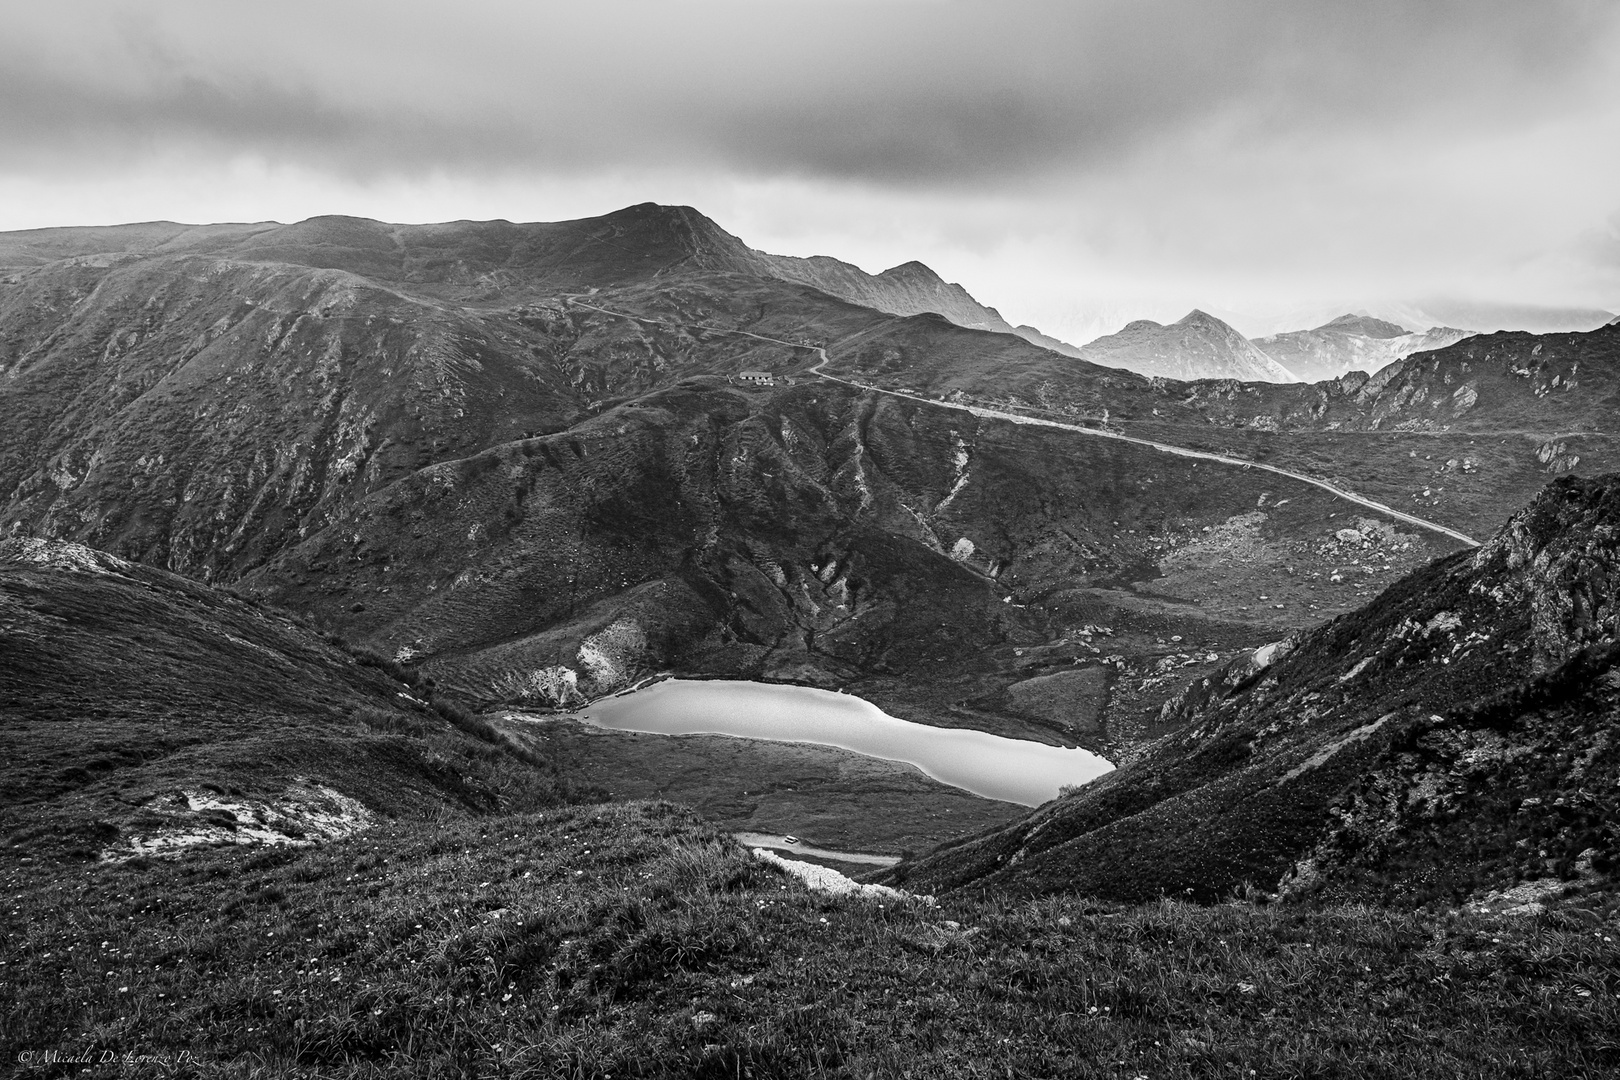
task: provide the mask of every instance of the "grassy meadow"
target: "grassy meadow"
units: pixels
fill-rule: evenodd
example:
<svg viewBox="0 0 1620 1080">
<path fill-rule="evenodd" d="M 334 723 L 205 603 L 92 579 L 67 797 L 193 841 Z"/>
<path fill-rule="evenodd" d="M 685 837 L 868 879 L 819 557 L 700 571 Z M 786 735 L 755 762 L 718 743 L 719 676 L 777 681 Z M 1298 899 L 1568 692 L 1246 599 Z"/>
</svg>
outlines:
<svg viewBox="0 0 1620 1080">
<path fill-rule="evenodd" d="M 1361 907 L 1194 906 L 1169 900 L 1130 908 L 1063 899 L 951 896 L 942 900 L 835 898 L 811 893 L 689 813 L 664 802 L 590 805 L 451 822 L 395 822 L 323 847 L 202 849 L 179 859 L 96 864 L 0 854 L 0 1057 L 17 1076 L 942 1077 L 1560 1077 L 1609 1075 L 1620 1066 L 1620 952 L 1614 927 L 1556 913 L 1532 918 Z"/>
</svg>

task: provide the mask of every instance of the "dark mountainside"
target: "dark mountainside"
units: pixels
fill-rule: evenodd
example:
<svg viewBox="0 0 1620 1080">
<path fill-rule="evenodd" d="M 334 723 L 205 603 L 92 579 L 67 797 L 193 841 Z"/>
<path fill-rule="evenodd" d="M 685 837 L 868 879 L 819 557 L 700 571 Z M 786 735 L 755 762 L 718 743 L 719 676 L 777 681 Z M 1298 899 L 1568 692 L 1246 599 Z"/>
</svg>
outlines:
<svg viewBox="0 0 1620 1080">
<path fill-rule="evenodd" d="M 1298 380 L 1297 375 L 1264 353 L 1225 322 L 1196 309 L 1168 327 L 1150 320 L 1133 321 L 1116 334 L 1101 337 L 1081 346 L 1079 357 L 1105 366 L 1124 367 L 1143 374 L 1178 380 L 1221 379 L 1290 383 Z"/>
<path fill-rule="evenodd" d="M 985 887 L 1031 891 L 1066 891 L 1134 902 L 1169 893 L 1211 902 L 1246 889 L 1392 903 L 1507 901 L 1526 904 L 1613 890 L 1620 840 L 1610 808 L 1620 769 L 1615 721 L 1620 700 L 1620 476 L 1558 480 L 1480 549 L 1443 558 L 1397 582 L 1367 607 L 1280 642 L 1193 684 L 1164 707 L 1164 720 L 1177 729 L 1136 760 L 1002 830 L 935 853 L 895 875 L 914 889 Z"/>
<path fill-rule="evenodd" d="M 1470 336 L 1471 332 L 1447 327 L 1433 327 L 1423 331 L 1413 331 L 1393 323 L 1362 315 L 1344 315 L 1314 329 L 1290 332 L 1254 339 L 1257 347 L 1306 382 L 1313 383 L 1338 378 L 1354 371 L 1373 373 L 1403 356 L 1445 347 Z"/>
</svg>

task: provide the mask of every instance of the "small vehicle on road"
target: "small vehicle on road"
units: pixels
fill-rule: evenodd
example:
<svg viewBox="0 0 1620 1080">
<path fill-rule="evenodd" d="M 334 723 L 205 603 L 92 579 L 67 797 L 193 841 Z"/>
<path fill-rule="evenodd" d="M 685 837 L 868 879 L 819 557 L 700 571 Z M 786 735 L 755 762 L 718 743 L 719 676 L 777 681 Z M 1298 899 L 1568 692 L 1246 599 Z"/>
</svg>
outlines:
<svg viewBox="0 0 1620 1080">
<path fill-rule="evenodd" d="M 784 843 L 791 844 L 797 844 L 801 842 L 798 837 L 791 835 L 784 835 L 782 838 Z"/>
</svg>

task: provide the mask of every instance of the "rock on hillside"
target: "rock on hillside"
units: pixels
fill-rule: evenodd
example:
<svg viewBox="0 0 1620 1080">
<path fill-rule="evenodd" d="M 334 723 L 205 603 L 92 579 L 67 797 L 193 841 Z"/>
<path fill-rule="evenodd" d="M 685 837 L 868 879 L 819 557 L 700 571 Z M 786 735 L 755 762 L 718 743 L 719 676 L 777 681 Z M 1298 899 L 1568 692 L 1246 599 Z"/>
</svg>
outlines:
<svg viewBox="0 0 1620 1080">
<path fill-rule="evenodd" d="M 531 754 L 518 750 L 454 709 L 442 715 L 418 697 L 432 692 L 418 677 L 408 685 L 375 658 L 344 651 L 286 615 L 189 580 L 70 542 L 17 538 L 0 542 L 0 709 L 8 752 L 0 766 L 0 827 L 14 853 L 51 846 L 87 855 L 161 854 L 198 843 L 291 843 L 368 828 L 380 815 L 474 813 L 502 806 L 497 790 L 543 803 L 556 797 L 556 785 Z"/>
<path fill-rule="evenodd" d="M 1620 836 L 1613 804 L 1620 764 L 1620 476 L 1557 480 L 1480 549 L 1443 558 L 1402 580 L 1365 608 L 1271 646 L 1194 685 L 1164 708 L 1166 719 L 1183 725 L 1140 759 L 996 832 L 922 858 L 903 875 L 911 889 L 998 886 L 1039 892 L 1074 891 L 1127 901 L 1186 894 L 1211 902 L 1243 889 L 1453 902 L 1612 888 Z"/>
<path fill-rule="evenodd" d="M 1446 327 L 1435 327 L 1419 332 L 1368 316 L 1344 315 L 1314 329 L 1291 332 L 1255 339 L 1254 345 L 1306 382 L 1312 383 L 1339 377 L 1352 371 L 1375 372 L 1396 360 L 1413 353 L 1441 348 L 1470 336 L 1470 332 Z"/>
<path fill-rule="evenodd" d="M 1133 322 L 1117 333 L 1096 339 L 1080 348 L 1079 357 L 1106 366 L 1126 368 L 1144 375 L 1187 381 L 1205 379 L 1233 379 L 1243 381 L 1298 382 L 1296 375 L 1263 352 L 1226 323 L 1196 309 L 1177 322 L 1166 326 L 1146 319 Z"/>
</svg>

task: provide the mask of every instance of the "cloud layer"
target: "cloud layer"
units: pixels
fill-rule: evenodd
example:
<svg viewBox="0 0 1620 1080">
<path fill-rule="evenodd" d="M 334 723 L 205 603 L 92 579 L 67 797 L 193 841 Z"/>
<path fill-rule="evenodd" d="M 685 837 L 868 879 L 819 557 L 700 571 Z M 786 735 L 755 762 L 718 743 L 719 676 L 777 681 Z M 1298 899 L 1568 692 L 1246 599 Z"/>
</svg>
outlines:
<svg viewBox="0 0 1620 1080">
<path fill-rule="evenodd" d="M 529 190 L 499 217 L 564 216 L 590 191 L 662 199 L 683 191 L 754 244 L 801 241 L 844 255 L 955 262 L 989 301 L 1018 308 L 997 281 L 1050 312 L 1067 289 L 1155 294 L 1225 290 L 1242 307 L 1308 272 L 1317 291 L 1512 291 L 1533 302 L 1620 303 L 1612 183 L 1620 158 L 1620 27 L 1616 4 L 1594 0 L 1445 0 L 958 3 L 932 0 L 531 3 L 304 2 L 246 6 L 209 1 L 67 2 L 8 13 L 0 54 L 0 193 L 12 196 L 9 227 L 82 221 L 71 210 L 150 206 L 154 217 L 240 206 L 234 217 L 286 217 L 288 189 L 383 217 L 407 204 L 428 217 L 473 216 L 507 192 Z M 779 221 L 765 236 L 747 235 L 741 222 Z M 203 176 L 210 197 L 175 196 Z M 1019 281 L 1013 255 L 1042 265 Z M 758 200 L 794 193 L 790 213 Z M 217 189 L 236 176 L 236 203 Z"/>
</svg>

